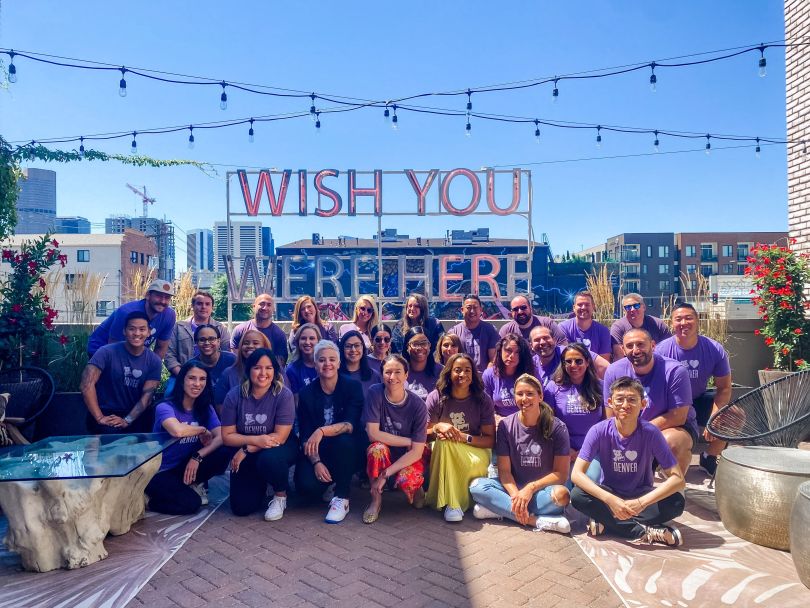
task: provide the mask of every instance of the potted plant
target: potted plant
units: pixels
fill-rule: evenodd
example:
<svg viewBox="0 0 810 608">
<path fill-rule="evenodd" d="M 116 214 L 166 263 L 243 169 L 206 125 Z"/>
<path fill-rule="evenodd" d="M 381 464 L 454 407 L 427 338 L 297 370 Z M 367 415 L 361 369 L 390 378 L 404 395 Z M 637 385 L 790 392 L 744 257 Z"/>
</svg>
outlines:
<svg viewBox="0 0 810 608">
<path fill-rule="evenodd" d="M 752 301 L 757 307 L 763 323 L 762 329 L 755 330 L 755 334 L 762 336 L 766 345 L 774 352 L 774 370 L 777 374 L 760 374 L 760 379 L 769 381 L 791 372 L 810 368 L 810 322 L 805 314 L 810 305 L 804 293 L 804 287 L 810 280 L 810 267 L 807 254 L 796 253 L 788 246 L 758 244 L 750 250 L 749 265 L 744 272 L 753 279 Z M 790 246 L 796 241 L 791 239 Z"/>
</svg>

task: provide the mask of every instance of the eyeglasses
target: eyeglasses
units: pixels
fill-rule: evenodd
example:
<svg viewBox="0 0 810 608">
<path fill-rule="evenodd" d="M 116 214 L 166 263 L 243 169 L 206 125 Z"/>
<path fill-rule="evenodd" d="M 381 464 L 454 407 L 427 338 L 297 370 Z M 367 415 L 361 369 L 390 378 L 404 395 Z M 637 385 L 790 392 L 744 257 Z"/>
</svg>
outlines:
<svg viewBox="0 0 810 608">
<path fill-rule="evenodd" d="M 376 343 L 386 343 L 386 344 L 391 342 L 391 338 L 389 337 L 376 336 L 374 339 L 375 344 Z"/>
<path fill-rule="evenodd" d="M 344 349 L 347 350 L 362 350 L 363 346 L 362 344 L 358 343 L 349 343 L 344 345 Z"/>
<path fill-rule="evenodd" d="M 197 341 L 200 344 L 213 343 L 219 340 L 221 338 L 215 337 L 210 337 L 206 338 L 198 338 Z"/>
<path fill-rule="evenodd" d="M 565 360 L 564 363 L 566 366 L 581 365 L 585 363 L 584 359 L 580 358 L 576 358 L 578 359 L 573 359 Z"/>
<path fill-rule="evenodd" d="M 639 310 L 641 306 L 641 303 L 634 303 L 632 304 L 628 304 L 623 306 L 624 310 L 629 312 L 631 310 Z"/>
<path fill-rule="evenodd" d="M 417 348 L 422 349 L 429 348 L 430 344 L 428 341 L 420 341 L 418 342 L 411 342 L 409 343 L 409 347 Z"/>
<path fill-rule="evenodd" d="M 529 310 L 527 305 L 519 305 L 521 306 L 516 306 L 511 308 L 512 313 L 513 312 L 517 312 Z"/>
<path fill-rule="evenodd" d="M 360 306 L 356 308 L 358 312 L 365 312 L 369 314 L 371 314 L 375 311 L 373 307 L 366 307 Z"/>
</svg>

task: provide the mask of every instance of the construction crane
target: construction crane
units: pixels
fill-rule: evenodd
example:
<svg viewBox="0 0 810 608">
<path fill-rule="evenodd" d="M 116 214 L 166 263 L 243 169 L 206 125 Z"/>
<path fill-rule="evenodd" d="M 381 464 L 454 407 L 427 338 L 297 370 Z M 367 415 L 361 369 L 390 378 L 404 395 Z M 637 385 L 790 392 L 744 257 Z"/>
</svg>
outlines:
<svg viewBox="0 0 810 608">
<path fill-rule="evenodd" d="M 156 199 L 148 196 L 146 192 L 146 187 L 144 186 L 142 191 L 127 183 L 126 186 L 133 192 L 138 195 L 142 198 L 143 206 L 143 217 L 148 217 L 148 205 L 156 203 Z"/>
</svg>

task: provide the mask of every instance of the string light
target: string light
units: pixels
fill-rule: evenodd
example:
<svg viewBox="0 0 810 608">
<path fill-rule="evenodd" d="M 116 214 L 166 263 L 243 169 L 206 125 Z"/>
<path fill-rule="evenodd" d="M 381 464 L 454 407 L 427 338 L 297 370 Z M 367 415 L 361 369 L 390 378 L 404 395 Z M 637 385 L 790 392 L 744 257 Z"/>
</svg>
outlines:
<svg viewBox="0 0 810 608">
<path fill-rule="evenodd" d="M 659 144 L 659 140 L 658 133 L 657 129 L 654 133 L 655 137 L 654 142 L 654 149 L 655 153 L 660 151 Z"/>
<path fill-rule="evenodd" d="M 137 154 L 137 140 L 136 142 L 137 131 L 133 131 L 132 134 L 133 140 L 132 138 L 131 147 L 131 152 L 133 155 Z"/>
<path fill-rule="evenodd" d="M 539 122 L 536 118 L 534 121 L 535 127 L 534 135 L 535 139 L 538 144 L 540 143 L 540 135 Z"/>
<path fill-rule="evenodd" d="M 12 49 L 9 54 L 10 58 L 10 63 L 8 69 L 8 81 L 11 83 L 17 83 L 17 69 L 13 62 L 15 54 Z"/>
<path fill-rule="evenodd" d="M 320 118 L 320 112 L 316 110 L 315 117 L 315 127 L 318 133 L 320 132 L 321 125 Z"/>
<path fill-rule="evenodd" d="M 195 139 L 193 133 L 193 126 L 191 125 L 190 124 L 188 128 L 189 130 L 188 145 L 189 149 L 194 149 L 195 145 Z"/>
<path fill-rule="evenodd" d="M 764 78 L 767 74 L 767 62 L 764 56 L 764 51 L 766 47 L 764 45 L 760 45 L 758 48 L 761 54 L 758 65 L 759 71 L 759 77 Z"/>
<path fill-rule="evenodd" d="M 311 106 L 309 110 L 311 118 L 314 122 L 316 119 L 316 112 L 315 102 L 316 96 L 314 92 L 310 95 L 311 101 Z"/>
<path fill-rule="evenodd" d="M 80 157 L 84 157 L 85 153 L 85 149 L 83 144 L 84 138 L 85 137 L 80 137 L 80 142 L 79 153 Z"/>
<path fill-rule="evenodd" d="M 121 78 L 119 82 L 119 97 L 127 97 L 127 84 L 125 79 L 125 75 L 127 70 L 123 65 L 120 69 L 121 73 Z"/>
<path fill-rule="evenodd" d="M 468 113 L 472 111 L 472 107 L 471 97 L 472 93 L 470 89 L 469 90 L 468 88 L 467 93 L 468 101 L 467 99 L 466 109 Z"/>
<path fill-rule="evenodd" d="M 250 127 L 248 133 L 248 137 L 249 143 L 254 143 L 254 127 L 253 129 L 254 120 L 252 117 L 250 120 Z"/>
<path fill-rule="evenodd" d="M 705 151 L 706 155 L 710 155 L 711 153 L 711 144 L 710 140 L 711 136 L 710 134 L 706 134 L 706 139 L 707 141 L 705 147 Z"/>
<path fill-rule="evenodd" d="M 220 98 L 220 109 L 224 111 L 228 106 L 228 100 L 227 95 L 225 90 L 227 83 L 223 81 L 220 84 L 222 88 L 222 92 Z"/>
<path fill-rule="evenodd" d="M 650 86 L 651 92 L 655 93 L 657 89 L 657 77 L 654 71 L 656 66 L 656 62 L 652 62 L 650 65 L 652 72 L 649 79 Z"/>
<path fill-rule="evenodd" d="M 601 126 L 597 126 L 596 129 L 597 129 L 596 144 L 597 149 L 601 149 L 602 138 L 601 133 Z"/>
<path fill-rule="evenodd" d="M 390 119 L 390 112 L 388 103 L 386 103 L 383 116 L 384 116 L 384 120 L 387 124 L 388 123 Z"/>
<path fill-rule="evenodd" d="M 396 131 L 398 130 L 398 126 L 397 105 L 393 103 L 392 107 L 393 113 L 392 112 L 391 122 L 391 126 L 392 130 Z"/>
<path fill-rule="evenodd" d="M 761 156 L 760 138 L 758 137 L 757 136 L 756 141 L 757 144 L 755 150 L 755 155 L 758 160 Z"/>
<path fill-rule="evenodd" d="M 558 79 L 556 76 L 554 79 L 554 87 L 552 93 L 552 101 L 553 103 L 557 103 L 559 96 L 558 83 Z"/>
<path fill-rule="evenodd" d="M 472 134 L 471 132 L 470 113 L 468 112 L 466 116 L 467 116 L 466 120 L 467 120 L 465 128 L 465 137 L 470 138 Z"/>
</svg>

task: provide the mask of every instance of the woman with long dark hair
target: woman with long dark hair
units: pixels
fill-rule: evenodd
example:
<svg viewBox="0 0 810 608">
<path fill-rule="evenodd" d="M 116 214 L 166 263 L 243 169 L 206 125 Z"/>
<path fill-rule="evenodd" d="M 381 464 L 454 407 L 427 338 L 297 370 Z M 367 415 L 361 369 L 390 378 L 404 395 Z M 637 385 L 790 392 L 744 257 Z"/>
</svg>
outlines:
<svg viewBox="0 0 810 608">
<path fill-rule="evenodd" d="M 163 451 L 160 470 L 147 485 L 145 492 L 149 499 L 149 509 L 156 512 L 171 514 L 194 514 L 203 504 L 207 504 L 207 496 L 203 484 L 214 476 L 224 472 L 232 452 L 223 447 L 220 422 L 213 408 L 213 391 L 208 370 L 198 361 L 192 359 L 182 365 L 177 375 L 174 388 L 168 399 L 156 407 L 154 424 L 152 432 L 166 432 L 180 440 Z"/>
<path fill-rule="evenodd" d="M 556 418 L 550 406 L 543 401 L 543 385 L 533 376 L 525 373 L 515 381 L 515 398 L 519 411 L 501 420 L 497 429 L 496 449 L 499 479 L 483 478 L 474 479 L 469 489 L 476 504 L 472 513 L 477 519 L 507 518 L 534 529 L 568 533 L 571 525 L 563 515 L 564 509 L 570 500 L 569 490 L 564 485 L 568 478 L 570 445 L 566 425 Z"/>
<path fill-rule="evenodd" d="M 408 297 L 403 308 L 400 321 L 395 325 L 392 336 L 392 352 L 405 354 L 405 336 L 411 328 L 418 326 L 422 328 L 431 345 L 429 354 L 432 356 L 439 339 L 444 332 L 444 328 L 438 320 L 430 316 L 428 299 L 422 294 L 414 293 Z"/>
<path fill-rule="evenodd" d="M 388 325 L 380 323 L 371 328 L 370 334 L 371 338 L 371 345 L 368 352 L 368 362 L 371 367 L 381 375 L 382 371 L 382 364 L 385 359 L 391 352 L 391 330 Z"/>
<path fill-rule="evenodd" d="M 381 376 L 371 366 L 367 354 L 367 349 L 360 333 L 355 330 L 351 330 L 343 335 L 339 342 L 340 362 L 340 373 L 362 384 L 364 395 L 371 385 L 382 383 Z"/>
<path fill-rule="evenodd" d="M 468 487 L 472 480 L 480 476 L 486 475 L 495 436 L 495 421 L 492 401 L 485 391 L 483 383 L 472 358 L 465 353 L 458 353 L 450 358 L 440 374 L 435 390 L 428 395 L 427 404 L 429 417 L 428 436 L 433 438 L 430 468 L 430 483 L 427 494 L 427 503 L 439 509 L 444 508 L 444 519 L 449 522 L 460 522 L 471 503 Z"/>
<path fill-rule="evenodd" d="M 441 367 L 444 367 L 448 359 L 453 355 L 460 352 L 465 352 L 460 339 L 456 334 L 444 333 L 440 337 L 433 354 L 434 361 Z"/>
<path fill-rule="evenodd" d="M 492 399 L 498 419 L 512 414 L 518 411 L 514 396 L 514 386 L 516 379 L 524 374 L 537 375 L 530 346 L 520 335 L 513 333 L 508 333 L 499 340 L 496 346 L 496 354 L 493 366 L 483 372 L 483 382 L 487 393 Z"/>
<path fill-rule="evenodd" d="M 278 360 L 269 349 L 256 349 L 246 361 L 245 377 L 242 384 L 231 389 L 225 399 L 222 414 L 222 433 L 224 445 L 238 448 L 231 461 L 230 496 L 231 511 L 238 516 L 248 515 L 263 507 L 268 482 L 273 487 L 274 497 L 263 516 L 266 521 L 274 521 L 282 518 L 287 502 L 288 476 L 289 469 L 295 462 L 298 451 L 297 441 L 292 431 L 295 415 L 294 395 L 283 383 Z"/>
<path fill-rule="evenodd" d="M 439 373 L 434 359 L 430 355 L 431 343 L 423 328 L 419 326 L 410 328 L 405 336 L 403 356 L 409 363 L 409 372 L 406 388 L 424 400 L 435 388 Z"/>
</svg>

